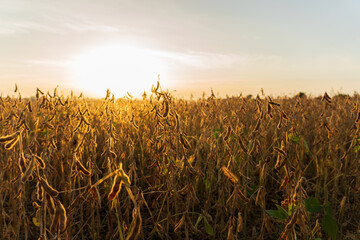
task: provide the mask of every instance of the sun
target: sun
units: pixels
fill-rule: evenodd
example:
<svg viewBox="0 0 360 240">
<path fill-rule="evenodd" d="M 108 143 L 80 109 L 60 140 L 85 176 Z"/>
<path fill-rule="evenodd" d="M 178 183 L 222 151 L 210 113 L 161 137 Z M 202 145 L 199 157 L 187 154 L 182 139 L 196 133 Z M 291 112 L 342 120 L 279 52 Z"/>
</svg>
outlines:
<svg viewBox="0 0 360 240">
<path fill-rule="evenodd" d="M 113 45 L 111 46 L 105 46 L 94 48 L 74 58 L 74 60 L 71 65 L 72 78 L 76 88 L 80 89 L 91 96 L 100 97 L 104 97 L 108 88 L 117 97 L 124 97 L 128 91 L 131 95 L 139 97 L 145 91 L 149 91 L 152 85 L 156 83 L 158 75 L 164 73 L 164 64 L 160 56 L 155 51 L 131 46 L 125 46 Z"/>
</svg>

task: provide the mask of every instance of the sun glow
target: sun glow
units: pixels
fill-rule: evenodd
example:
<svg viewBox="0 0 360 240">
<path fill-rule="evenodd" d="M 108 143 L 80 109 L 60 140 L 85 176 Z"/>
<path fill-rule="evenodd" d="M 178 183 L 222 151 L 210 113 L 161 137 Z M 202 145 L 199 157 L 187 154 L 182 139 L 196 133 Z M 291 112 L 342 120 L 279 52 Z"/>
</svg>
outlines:
<svg viewBox="0 0 360 240">
<path fill-rule="evenodd" d="M 108 88 L 117 97 L 122 97 L 129 93 L 135 96 L 140 96 L 144 91 L 148 92 L 153 84 L 156 84 L 158 74 L 164 73 L 164 65 L 159 55 L 154 51 L 140 48 L 125 46 L 106 46 L 93 49 L 75 58 L 72 64 L 72 76 L 75 86 L 93 96 L 98 97 L 104 97 Z"/>
</svg>

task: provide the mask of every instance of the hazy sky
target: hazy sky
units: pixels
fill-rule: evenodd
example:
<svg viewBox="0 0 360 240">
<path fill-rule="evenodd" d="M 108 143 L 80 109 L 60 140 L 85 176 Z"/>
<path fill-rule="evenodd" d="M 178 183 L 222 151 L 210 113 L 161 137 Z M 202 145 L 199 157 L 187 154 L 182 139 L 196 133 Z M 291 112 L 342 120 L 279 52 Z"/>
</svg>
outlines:
<svg viewBox="0 0 360 240">
<path fill-rule="evenodd" d="M 204 1 L 136 0 L 99 1 L 91 0 L 32 1 L 0 0 L 0 90 L 4 95 L 13 93 L 15 82 L 19 86 L 21 93 L 26 96 L 35 94 L 36 86 L 47 91 L 57 86 L 65 93 L 68 89 L 87 90 L 90 84 L 93 88 L 128 86 L 119 84 L 128 81 L 136 83 L 140 90 L 144 83 L 135 79 L 116 79 L 118 85 L 109 83 L 104 79 L 99 79 L 98 86 L 94 85 L 95 77 L 100 77 L 101 73 L 94 65 L 101 65 L 111 75 L 110 66 L 121 69 L 123 64 L 126 74 L 136 76 L 147 68 L 155 71 L 148 75 L 147 83 L 156 83 L 158 72 L 164 87 L 177 90 L 177 94 L 189 97 L 189 91 L 198 94 L 205 90 L 208 94 L 211 88 L 222 95 L 257 94 L 262 87 L 267 94 L 293 94 L 300 91 L 316 95 L 328 91 L 351 93 L 360 89 L 360 2 L 355 0 L 314 0 L 292 1 L 287 0 L 219 1 L 208 0 Z M 121 49 L 113 53 L 121 56 L 112 56 L 109 51 L 131 45 L 131 49 L 140 49 L 147 54 L 123 53 Z M 92 82 L 88 84 L 73 71 L 83 71 Z M 94 49 L 104 49 L 108 46 L 113 46 L 105 51 L 94 53 Z M 134 55 L 138 60 L 126 61 Z M 99 58 L 100 64 L 93 60 L 94 56 Z M 84 68 L 89 69 L 88 76 L 84 72 Z M 159 60 L 160 64 L 152 64 Z"/>
</svg>

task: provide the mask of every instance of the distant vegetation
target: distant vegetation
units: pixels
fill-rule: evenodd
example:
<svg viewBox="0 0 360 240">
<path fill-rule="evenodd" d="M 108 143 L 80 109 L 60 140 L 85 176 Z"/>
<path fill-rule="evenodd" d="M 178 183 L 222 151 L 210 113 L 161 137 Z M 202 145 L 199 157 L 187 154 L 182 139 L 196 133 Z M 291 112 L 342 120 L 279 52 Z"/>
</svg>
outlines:
<svg viewBox="0 0 360 240">
<path fill-rule="evenodd" d="M 264 95 L 218 99 L 214 94 L 197 100 L 176 99 L 158 85 L 153 87 L 150 97 L 144 94 L 143 100 L 135 100 L 130 96 L 116 100 L 109 90 L 105 99 L 96 100 L 86 99 L 82 96 L 59 97 L 56 88 L 54 93 L 45 93 L 38 89 L 34 100 L 22 99 L 17 90 L 18 97 L 0 98 L 0 180 L 1 184 L 0 199 L 0 239 L 280 239 L 358 239 L 360 212 L 359 205 L 360 178 L 359 163 L 360 143 L 359 124 L 360 116 L 358 96 L 339 95 L 332 98 L 326 93 L 320 98 L 307 97 L 301 92 L 296 97 L 272 99 Z"/>
</svg>

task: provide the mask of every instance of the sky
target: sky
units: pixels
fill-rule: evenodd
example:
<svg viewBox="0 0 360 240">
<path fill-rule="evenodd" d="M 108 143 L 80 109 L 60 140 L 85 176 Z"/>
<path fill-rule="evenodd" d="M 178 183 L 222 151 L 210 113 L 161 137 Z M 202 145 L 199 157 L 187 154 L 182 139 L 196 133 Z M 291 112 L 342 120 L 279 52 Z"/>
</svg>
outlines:
<svg viewBox="0 0 360 240">
<path fill-rule="evenodd" d="M 355 0 L 306 0 L 300 1 L 278 0 L 255 0 L 251 1 L 235 0 L 218 1 L 212 0 L 183 1 L 160 0 L 91 0 L 33 1 L 0 0 L 0 90 L 3 96 L 14 95 L 15 82 L 23 96 L 35 95 L 36 87 L 49 92 L 59 85 L 59 91 L 67 95 L 71 88 L 76 92 L 84 91 L 87 96 L 105 97 L 107 87 L 119 97 L 128 92 L 137 95 L 144 90 L 148 92 L 160 77 L 160 85 L 179 97 L 200 96 L 204 91 L 209 95 L 212 88 L 219 96 L 257 94 L 262 88 L 267 95 L 294 95 L 300 91 L 314 95 L 320 95 L 326 91 L 330 93 L 353 93 L 360 90 L 360 2 Z"/>
</svg>

